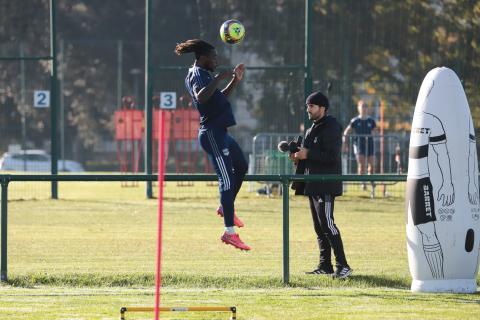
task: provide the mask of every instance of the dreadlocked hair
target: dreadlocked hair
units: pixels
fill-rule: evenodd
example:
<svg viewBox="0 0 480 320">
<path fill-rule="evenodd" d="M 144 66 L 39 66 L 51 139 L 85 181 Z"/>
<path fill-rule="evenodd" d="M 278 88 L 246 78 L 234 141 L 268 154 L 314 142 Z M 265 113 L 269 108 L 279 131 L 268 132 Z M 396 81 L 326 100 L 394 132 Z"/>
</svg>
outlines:
<svg viewBox="0 0 480 320">
<path fill-rule="evenodd" d="M 202 55 L 207 55 L 211 50 L 215 49 L 213 46 L 205 41 L 198 39 L 192 39 L 185 42 L 177 44 L 175 48 L 175 52 L 177 55 L 181 55 L 185 53 L 187 53 L 194 52 L 195 54 L 196 59 L 197 59 Z"/>
</svg>

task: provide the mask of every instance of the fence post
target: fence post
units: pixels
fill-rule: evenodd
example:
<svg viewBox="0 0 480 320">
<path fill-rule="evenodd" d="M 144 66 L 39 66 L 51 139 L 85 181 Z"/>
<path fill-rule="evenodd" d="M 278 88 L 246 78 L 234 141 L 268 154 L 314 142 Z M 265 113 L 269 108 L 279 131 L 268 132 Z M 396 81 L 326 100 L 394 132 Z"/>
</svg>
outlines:
<svg viewBox="0 0 480 320">
<path fill-rule="evenodd" d="M 152 150 L 153 146 L 152 141 L 152 125 L 153 121 L 152 100 L 152 94 L 153 88 L 151 71 L 152 72 L 151 64 L 152 54 L 151 45 L 152 35 L 151 31 L 153 12 L 152 0 L 146 0 L 145 3 L 145 102 L 144 100 L 145 108 L 145 162 L 145 174 L 150 175 L 152 174 Z M 153 199 L 152 181 L 146 181 L 146 195 L 147 199 Z"/>
<path fill-rule="evenodd" d="M 8 185 L 9 181 L 8 176 L 2 175 L 0 183 L 1 185 L 1 235 L 0 233 L 1 243 L 0 258 L 1 262 L 0 267 L 0 281 L 7 281 L 7 225 L 8 203 Z"/>
<path fill-rule="evenodd" d="M 289 281 L 289 181 L 290 183 L 288 176 L 282 176 L 282 185 L 283 207 L 283 283 L 288 285 Z"/>
<path fill-rule="evenodd" d="M 57 58 L 57 46 L 56 13 L 57 11 L 56 0 L 50 0 L 50 53 L 51 57 L 50 80 L 51 99 L 50 100 L 50 115 L 51 137 L 51 174 L 54 175 L 58 174 L 58 133 L 57 127 L 58 97 L 58 81 Z M 51 199 L 58 199 L 58 181 L 51 181 Z"/>
</svg>

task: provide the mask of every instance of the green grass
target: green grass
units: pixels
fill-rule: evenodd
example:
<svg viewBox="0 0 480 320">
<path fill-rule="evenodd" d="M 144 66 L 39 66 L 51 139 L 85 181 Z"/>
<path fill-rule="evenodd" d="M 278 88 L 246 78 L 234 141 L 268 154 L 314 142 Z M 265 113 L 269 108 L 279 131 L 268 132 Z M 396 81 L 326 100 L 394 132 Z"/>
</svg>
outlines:
<svg viewBox="0 0 480 320">
<path fill-rule="evenodd" d="M 258 320 L 283 319 L 453 319 L 478 319 L 478 296 L 468 295 L 452 295 L 412 294 L 405 290 L 358 288 L 351 287 L 342 289 L 334 288 L 318 288 L 309 290 L 296 288 L 270 289 L 231 289 L 227 290 L 198 288 L 163 288 L 162 305 L 171 306 L 226 306 L 235 305 L 238 309 L 238 319 L 254 319 Z M 0 315 L 4 315 L 4 319 L 118 319 L 120 306 L 152 306 L 154 298 L 151 289 L 123 288 L 63 288 L 41 287 L 35 289 L 13 288 L 1 288 L 2 292 Z M 221 313 L 162 313 L 161 319 L 228 319 L 227 314 Z M 129 313 L 127 319 L 152 319 L 152 314 Z"/>
<path fill-rule="evenodd" d="M 291 282 L 289 286 L 282 285 L 282 215 L 281 198 L 258 197 L 243 190 L 237 202 L 237 211 L 247 225 L 240 231 L 242 238 L 254 248 L 251 252 L 241 252 L 221 243 L 218 239 L 222 232 L 222 220 L 215 215 L 217 187 L 199 183 L 192 187 L 177 187 L 175 183 L 168 183 L 165 189 L 164 246 L 162 304 L 176 306 L 201 305 L 236 305 L 239 310 L 239 319 L 386 319 L 438 319 L 477 318 L 480 313 L 480 295 L 414 294 L 409 292 L 410 278 L 407 264 L 402 184 L 389 188 L 394 197 L 370 199 L 367 194 L 353 188 L 335 203 L 335 218 L 343 237 L 347 257 L 355 275 L 343 282 L 319 276 L 306 276 L 303 272 L 316 266 L 318 251 L 306 199 L 299 197 L 290 197 L 290 256 Z M 119 183 L 60 183 L 61 200 L 48 200 L 48 184 L 29 184 L 13 183 L 9 189 L 11 199 L 9 206 L 9 283 L 0 286 L 0 319 L 117 319 L 120 306 L 152 305 L 155 262 L 157 200 L 145 200 L 143 184 L 136 188 L 121 188 Z M 163 319 L 227 319 L 226 314 L 166 314 Z M 152 318 L 147 314 L 129 314 L 129 319 Z M 35 192 L 34 200 L 20 200 L 32 198 L 29 193 Z"/>
</svg>

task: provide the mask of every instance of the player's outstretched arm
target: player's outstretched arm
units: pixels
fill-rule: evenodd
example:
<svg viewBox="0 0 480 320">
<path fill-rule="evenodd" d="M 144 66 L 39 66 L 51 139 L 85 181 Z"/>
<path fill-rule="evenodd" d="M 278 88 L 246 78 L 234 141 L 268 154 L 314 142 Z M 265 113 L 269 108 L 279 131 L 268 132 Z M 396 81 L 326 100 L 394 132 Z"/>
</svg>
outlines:
<svg viewBox="0 0 480 320">
<path fill-rule="evenodd" d="M 244 72 L 244 64 L 238 64 L 233 70 L 233 76 L 231 80 L 227 85 L 222 91 L 227 97 L 230 95 L 233 90 L 237 85 L 243 78 Z"/>
</svg>

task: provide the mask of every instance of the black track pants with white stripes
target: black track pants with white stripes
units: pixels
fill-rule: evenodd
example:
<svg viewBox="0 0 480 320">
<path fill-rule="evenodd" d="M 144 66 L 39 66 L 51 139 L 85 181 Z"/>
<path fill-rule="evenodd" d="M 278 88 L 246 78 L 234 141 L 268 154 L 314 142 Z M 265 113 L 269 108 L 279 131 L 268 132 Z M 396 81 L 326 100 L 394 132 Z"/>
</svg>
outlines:
<svg viewBox="0 0 480 320">
<path fill-rule="evenodd" d="M 334 211 L 334 197 L 329 195 L 323 196 L 309 196 L 310 208 L 320 251 L 320 256 L 319 267 L 329 269 L 332 267 L 331 254 L 332 248 L 335 256 L 337 268 L 345 267 L 349 267 L 345 255 L 340 232 L 334 222 L 333 209 Z"/>
</svg>

